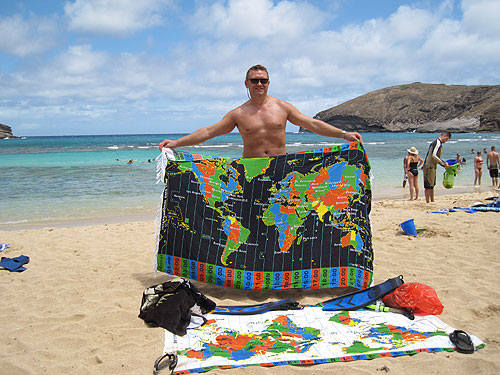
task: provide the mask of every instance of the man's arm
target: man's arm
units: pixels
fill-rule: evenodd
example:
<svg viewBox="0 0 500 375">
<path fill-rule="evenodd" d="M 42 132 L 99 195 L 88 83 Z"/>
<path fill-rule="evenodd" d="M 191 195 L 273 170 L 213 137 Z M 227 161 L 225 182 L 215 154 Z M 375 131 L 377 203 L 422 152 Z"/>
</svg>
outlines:
<svg viewBox="0 0 500 375">
<path fill-rule="evenodd" d="M 437 154 L 439 150 L 442 146 L 442 143 L 440 139 L 438 137 L 437 142 L 437 143 L 432 153 L 432 157 L 434 161 L 442 166 L 446 169 L 450 168 L 449 167 L 448 163 L 439 158 Z"/>
<path fill-rule="evenodd" d="M 182 137 L 176 140 L 172 140 L 166 139 L 159 144 L 159 148 L 161 151 L 163 147 L 171 148 L 177 148 L 179 147 L 197 145 L 215 137 L 230 133 L 235 128 L 236 124 L 234 117 L 234 110 L 228 113 L 218 122 L 212 125 L 201 128 L 188 135 Z"/>
<path fill-rule="evenodd" d="M 356 132 L 346 132 L 338 128 L 320 120 L 312 118 L 303 114 L 299 110 L 289 103 L 283 102 L 286 107 L 288 117 L 288 121 L 295 125 L 300 126 L 310 131 L 323 136 L 330 137 L 339 138 L 343 138 L 349 141 L 361 141 L 362 143 L 362 138 L 360 134 Z"/>
</svg>

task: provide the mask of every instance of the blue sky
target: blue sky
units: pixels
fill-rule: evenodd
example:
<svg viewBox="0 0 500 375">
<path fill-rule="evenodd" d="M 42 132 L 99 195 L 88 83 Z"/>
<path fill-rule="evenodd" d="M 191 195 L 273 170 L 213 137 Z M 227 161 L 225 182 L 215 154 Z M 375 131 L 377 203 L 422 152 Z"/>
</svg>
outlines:
<svg viewBox="0 0 500 375">
<path fill-rule="evenodd" d="M 290 102 L 309 116 L 373 90 L 399 84 L 415 82 L 475 85 L 500 84 L 500 0 L 428 0 L 416 1 L 364 0 L 279 1 L 263 0 L 230 0 L 224 1 L 186 0 L 24 0 L 0 2 L 0 122 L 12 126 L 15 135 L 129 134 L 138 133 L 185 133 L 218 121 L 226 112 L 248 99 L 243 81 L 246 70 L 255 63 L 268 66 L 271 80 L 269 94 Z M 288 131 L 297 130 L 290 124 Z"/>
</svg>

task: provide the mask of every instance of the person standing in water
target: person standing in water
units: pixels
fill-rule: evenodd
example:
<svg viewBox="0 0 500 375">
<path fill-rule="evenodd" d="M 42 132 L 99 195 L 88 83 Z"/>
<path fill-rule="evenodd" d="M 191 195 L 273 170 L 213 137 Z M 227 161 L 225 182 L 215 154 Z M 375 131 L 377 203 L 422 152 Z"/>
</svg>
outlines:
<svg viewBox="0 0 500 375">
<path fill-rule="evenodd" d="M 410 194 L 410 200 L 417 200 L 419 195 L 418 178 L 418 169 L 423 165 L 424 161 L 418 154 L 420 152 L 415 147 L 411 147 L 411 148 L 407 150 L 409 154 L 406 160 L 405 170 L 408 177 Z"/>
<path fill-rule="evenodd" d="M 474 186 L 481 186 L 482 169 L 484 161 L 481 155 L 481 151 L 477 151 L 477 155 L 474 160 L 474 169 L 475 175 L 474 182 Z"/>
</svg>

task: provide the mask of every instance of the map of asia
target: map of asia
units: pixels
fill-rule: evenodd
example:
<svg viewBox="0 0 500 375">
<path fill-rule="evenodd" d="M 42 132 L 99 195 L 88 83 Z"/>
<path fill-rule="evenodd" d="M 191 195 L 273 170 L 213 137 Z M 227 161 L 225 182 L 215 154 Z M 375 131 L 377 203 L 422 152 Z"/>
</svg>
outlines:
<svg viewBox="0 0 500 375">
<path fill-rule="evenodd" d="M 159 161 L 165 187 L 163 194 L 159 227 L 157 263 L 159 270 L 170 274 L 231 288 L 254 290 L 298 288 L 311 289 L 350 286 L 360 289 L 367 287 L 371 281 L 373 258 L 369 217 L 371 205 L 370 166 L 363 146 L 356 142 L 311 151 L 266 158 L 217 158 L 169 150 L 162 154 L 163 160 Z"/>
</svg>

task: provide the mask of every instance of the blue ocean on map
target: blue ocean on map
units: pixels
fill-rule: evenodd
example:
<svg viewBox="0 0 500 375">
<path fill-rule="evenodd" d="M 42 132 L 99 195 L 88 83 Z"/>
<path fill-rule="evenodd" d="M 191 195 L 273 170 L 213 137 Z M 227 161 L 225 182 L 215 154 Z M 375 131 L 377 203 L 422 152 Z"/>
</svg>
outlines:
<svg viewBox="0 0 500 375">
<path fill-rule="evenodd" d="M 69 221 L 78 222 L 105 223 L 127 219 L 151 219 L 155 217 L 163 186 L 156 184 L 156 163 L 154 159 L 159 155 L 158 143 L 165 139 L 177 139 L 183 134 L 156 134 L 152 135 L 103 135 L 24 137 L 20 139 L 0 139 L 0 229 L 16 229 L 25 227 L 50 225 Z M 409 197 L 408 190 L 402 187 L 403 170 L 402 161 L 409 147 L 415 146 L 424 158 L 430 143 L 439 135 L 422 133 L 363 133 L 364 144 L 373 172 L 373 192 L 375 200 L 389 198 L 404 199 Z M 468 161 L 455 179 L 455 187 L 448 191 L 441 186 L 443 170 L 438 170 L 438 188 L 436 193 L 443 192 L 456 193 L 473 191 L 473 157 L 471 150 L 489 150 L 492 145 L 500 146 L 500 133 L 467 133 L 453 135 L 452 139 L 444 145 L 443 159 L 455 159 L 458 152 Z M 208 141 L 200 145 L 183 148 L 187 152 L 216 156 L 241 157 L 243 148 L 239 133 L 232 133 Z M 338 139 L 331 139 L 308 133 L 287 133 L 287 151 L 291 153 L 316 149 L 342 142 Z M 490 188 L 491 180 L 485 171 L 481 189 L 486 190 Z M 418 178 L 423 199 L 422 178 L 421 173 Z"/>
</svg>

